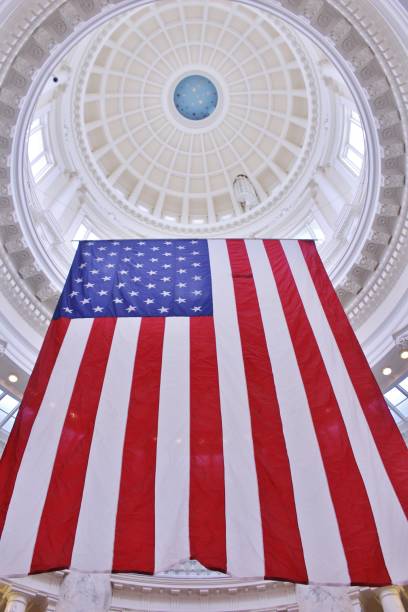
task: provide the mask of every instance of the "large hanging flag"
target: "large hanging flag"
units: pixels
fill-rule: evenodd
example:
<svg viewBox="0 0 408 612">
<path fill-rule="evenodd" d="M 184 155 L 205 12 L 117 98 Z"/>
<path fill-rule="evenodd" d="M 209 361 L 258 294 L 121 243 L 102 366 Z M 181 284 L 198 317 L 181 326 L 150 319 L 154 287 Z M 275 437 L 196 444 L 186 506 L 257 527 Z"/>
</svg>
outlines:
<svg viewBox="0 0 408 612">
<path fill-rule="evenodd" d="M 81 241 L 23 400 L 0 466 L 0 576 L 15 576 L 70 567 L 89 572 L 158 572 L 188 557 L 237 577 L 264 577 L 302 583 L 379 585 L 408 582 L 408 473 L 407 450 L 311 241 L 243 240 L 174 240 Z"/>
</svg>

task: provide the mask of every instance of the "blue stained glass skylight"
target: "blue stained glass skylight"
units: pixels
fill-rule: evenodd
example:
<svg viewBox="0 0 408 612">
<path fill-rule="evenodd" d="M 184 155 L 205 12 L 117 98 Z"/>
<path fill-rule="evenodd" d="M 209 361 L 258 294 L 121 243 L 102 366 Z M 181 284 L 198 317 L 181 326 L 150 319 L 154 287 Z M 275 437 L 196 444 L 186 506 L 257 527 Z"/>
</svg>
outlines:
<svg viewBox="0 0 408 612">
<path fill-rule="evenodd" d="M 191 75 L 182 79 L 176 87 L 174 94 L 174 102 L 177 109 L 183 117 L 195 121 L 204 119 L 210 116 L 214 111 L 218 102 L 218 93 L 214 84 L 206 77 L 199 75 Z"/>
</svg>

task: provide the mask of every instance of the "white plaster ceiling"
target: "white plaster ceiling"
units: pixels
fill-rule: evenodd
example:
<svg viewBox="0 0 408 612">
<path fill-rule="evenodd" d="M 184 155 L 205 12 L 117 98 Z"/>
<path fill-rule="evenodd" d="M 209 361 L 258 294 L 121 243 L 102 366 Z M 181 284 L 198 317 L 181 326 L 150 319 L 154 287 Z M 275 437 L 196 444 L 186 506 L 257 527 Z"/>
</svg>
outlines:
<svg viewBox="0 0 408 612">
<path fill-rule="evenodd" d="M 132 12 L 108 25 L 93 42 L 76 95 L 81 97 L 81 112 L 75 128 L 83 134 L 95 164 L 109 185 L 123 194 L 129 203 L 148 215 L 170 221 L 190 224 L 214 222 L 243 214 L 243 210 L 234 197 L 232 187 L 234 177 L 243 172 L 250 177 L 262 200 L 268 198 L 273 191 L 285 184 L 301 154 L 311 126 L 312 101 L 309 97 L 305 58 L 283 24 L 252 8 L 233 2 L 198 2 L 194 0 L 179 2 L 165 0 Z M 181 78 L 191 74 L 201 74 L 211 79 L 218 91 L 218 103 L 214 113 L 205 120 L 191 121 L 181 116 L 173 102 L 174 89 Z"/>
</svg>

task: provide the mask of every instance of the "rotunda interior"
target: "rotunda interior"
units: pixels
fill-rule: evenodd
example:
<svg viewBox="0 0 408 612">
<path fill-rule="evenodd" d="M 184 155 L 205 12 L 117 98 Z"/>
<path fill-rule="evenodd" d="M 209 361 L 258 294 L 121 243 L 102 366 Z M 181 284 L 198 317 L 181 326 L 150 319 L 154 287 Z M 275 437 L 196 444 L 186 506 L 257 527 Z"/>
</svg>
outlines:
<svg viewBox="0 0 408 612">
<path fill-rule="evenodd" d="M 182 237 L 314 238 L 321 257 L 403 437 L 408 440 L 408 203 L 405 178 L 408 131 L 407 8 L 398 0 L 155 0 L 4 0 L 0 7 L 0 289 L 0 454 L 4 447 L 79 240 Z M 299 610 L 300 594 L 292 584 L 257 580 L 239 580 L 208 570 L 192 559 L 156 576 L 112 575 L 112 610 L 271 610 L 285 612 Z M 55 610 L 63 571 L 0 582 L 0 610 Z M 349 589 L 350 610 L 408 610 L 407 588 L 373 589 L 363 586 Z"/>
</svg>

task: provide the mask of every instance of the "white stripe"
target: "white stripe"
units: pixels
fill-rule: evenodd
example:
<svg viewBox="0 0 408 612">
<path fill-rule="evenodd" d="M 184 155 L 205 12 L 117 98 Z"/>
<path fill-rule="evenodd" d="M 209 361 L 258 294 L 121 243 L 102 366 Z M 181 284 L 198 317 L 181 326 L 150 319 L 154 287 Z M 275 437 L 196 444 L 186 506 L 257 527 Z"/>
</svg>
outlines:
<svg viewBox="0 0 408 612">
<path fill-rule="evenodd" d="M 0 576 L 24 575 L 29 572 L 38 530 L 62 430 L 77 374 L 92 324 L 92 319 L 71 320 L 51 374 L 45 394 L 30 434 L 17 477 L 0 543 Z"/>
<path fill-rule="evenodd" d="M 71 563 L 72 568 L 82 571 L 109 572 L 112 566 L 116 516 L 121 474 L 123 447 L 127 420 L 129 401 L 135 356 L 141 322 L 140 318 L 121 317 L 117 319 L 97 412 L 90 452 L 81 506 L 76 533 Z"/>
<path fill-rule="evenodd" d="M 155 571 L 159 572 L 167 569 L 179 561 L 189 559 L 190 554 L 189 543 L 189 476 L 190 464 L 189 460 L 190 450 L 190 360 L 189 337 L 189 317 L 173 317 L 166 318 L 165 325 L 159 407 L 157 444 L 155 490 Z"/>
<path fill-rule="evenodd" d="M 305 391 L 276 284 L 262 240 L 247 240 L 246 245 L 256 286 L 267 344 L 273 371 L 292 477 L 297 515 L 309 581 L 319 583 L 346 584 L 350 582 L 348 570 L 334 509 Z"/>
<path fill-rule="evenodd" d="M 224 440 L 223 445 L 225 477 L 226 531 L 227 566 L 228 572 L 237 577 L 265 576 L 263 541 L 258 486 L 254 454 L 248 396 L 232 276 L 227 247 L 225 240 L 208 241 L 211 267 L 214 319 L 219 379 L 222 423 Z"/>
<path fill-rule="evenodd" d="M 364 481 L 377 527 L 385 562 L 393 583 L 406 582 L 408 577 L 408 526 L 405 516 L 383 464 L 344 362 L 321 303 L 298 242 L 284 242 L 283 246 L 323 359 L 343 416 L 348 435 L 358 467 Z"/>
</svg>

